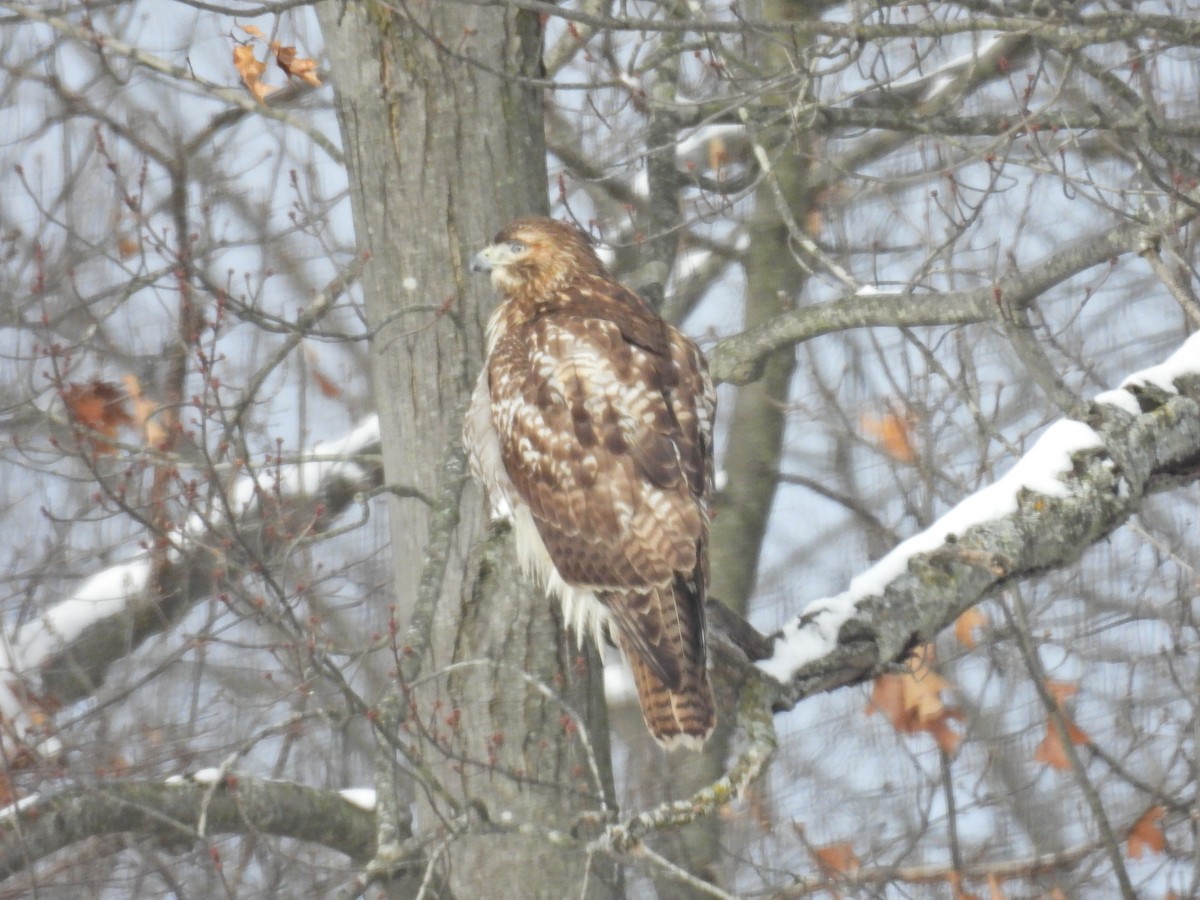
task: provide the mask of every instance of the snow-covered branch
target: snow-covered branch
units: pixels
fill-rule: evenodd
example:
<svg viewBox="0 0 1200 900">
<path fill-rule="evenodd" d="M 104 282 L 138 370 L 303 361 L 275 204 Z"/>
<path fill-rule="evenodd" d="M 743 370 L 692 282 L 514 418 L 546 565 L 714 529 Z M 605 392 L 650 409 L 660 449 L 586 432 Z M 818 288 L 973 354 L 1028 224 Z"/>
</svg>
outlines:
<svg viewBox="0 0 1200 900">
<path fill-rule="evenodd" d="M 1163 364 L 1131 375 L 1119 388 L 1094 397 L 1083 420 L 1062 420 L 1051 427 L 1002 479 L 963 500 L 928 529 L 907 540 L 852 581 L 845 593 L 813 602 L 776 636 L 772 654 L 757 665 L 784 686 L 778 707 L 790 706 L 812 693 L 872 677 L 904 657 L 913 646 L 930 640 L 968 608 L 1011 581 L 1072 563 L 1086 548 L 1121 525 L 1151 493 L 1200 478 L 1200 336 L 1194 335 Z"/>
<path fill-rule="evenodd" d="M 156 835 L 165 845 L 186 849 L 208 836 L 248 830 L 320 844 L 359 861 L 371 857 L 375 843 L 374 811 L 360 793 L 319 790 L 295 783 L 229 775 L 216 777 L 216 770 L 207 770 L 192 777 L 155 781 L 110 781 L 102 787 L 80 785 L 48 796 L 33 796 L 0 811 L 0 879 L 8 877 L 56 851 L 88 838 L 127 832 Z"/>
<path fill-rule="evenodd" d="M 323 443 L 297 462 L 277 464 L 264 472 L 242 475 L 231 485 L 226 502 L 212 514 L 193 513 L 180 529 L 162 537 L 169 545 L 167 552 L 146 550 L 94 574 L 70 596 L 48 606 L 41 616 L 5 634 L 0 650 L 0 719 L 7 748 L 33 747 L 50 754 L 57 748 L 36 722 L 43 718 L 33 712 L 36 705 L 53 708 L 91 694 L 104 678 L 107 668 L 151 635 L 171 626 L 195 603 L 211 595 L 218 568 L 236 573 L 242 561 L 237 560 L 238 546 L 260 553 L 270 550 L 267 535 L 283 531 L 265 527 L 267 517 L 286 516 L 302 535 L 325 532 L 357 495 L 382 483 L 378 418 L 372 415 L 341 439 Z M 253 541 L 214 540 L 236 533 L 256 535 Z"/>
</svg>

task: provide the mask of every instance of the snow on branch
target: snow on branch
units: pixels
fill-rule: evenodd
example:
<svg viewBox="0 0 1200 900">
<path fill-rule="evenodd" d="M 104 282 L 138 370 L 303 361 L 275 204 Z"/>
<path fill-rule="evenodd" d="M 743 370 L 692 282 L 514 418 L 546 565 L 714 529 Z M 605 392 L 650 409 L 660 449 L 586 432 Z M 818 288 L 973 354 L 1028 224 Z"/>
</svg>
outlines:
<svg viewBox="0 0 1200 900">
<path fill-rule="evenodd" d="M 361 797 L 347 797 L 345 792 L 317 789 L 290 782 L 227 774 L 217 781 L 202 772 L 193 777 L 134 781 L 111 781 L 100 790 L 84 785 L 45 795 L 33 795 L 0 811 L 0 879 L 6 878 L 57 851 L 91 837 L 129 832 L 157 835 L 161 842 L 186 848 L 215 834 L 245 831 L 249 822 L 256 833 L 269 834 L 320 844 L 357 860 L 370 859 L 375 847 L 375 816 Z"/>
<path fill-rule="evenodd" d="M 15 629 L 6 629 L 0 651 L 0 747 L 17 752 L 34 748 L 43 755 L 53 755 L 58 746 L 44 730 L 45 710 L 90 694 L 103 679 L 109 666 L 154 633 L 164 630 L 198 601 L 210 595 L 214 581 L 212 536 L 253 529 L 259 536 L 268 529 L 254 528 L 264 516 L 268 499 L 276 514 L 282 505 L 310 534 L 324 531 L 354 500 L 355 496 L 381 484 L 379 418 L 371 415 L 343 438 L 322 444 L 296 461 L 271 466 L 267 471 L 240 475 L 228 489 L 229 500 L 218 513 L 192 513 L 182 528 L 162 536 L 169 551 L 142 551 L 91 576 L 70 596 L 48 606 L 41 616 Z M 226 546 L 221 550 L 222 564 L 238 566 Z"/>
<path fill-rule="evenodd" d="M 1029 44 L 1028 35 L 981 32 L 977 37 L 977 46 L 931 71 L 927 71 L 889 83 L 877 91 L 867 91 L 856 99 L 856 105 L 867 106 L 887 104 L 910 106 L 950 101 L 965 88 L 969 82 L 982 76 L 999 77 L 1008 71 L 1008 65 L 1001 65 L 1001 60 L 1011 63 Z"/>
<path fill-rule="evenodd" d="M 1127 377 L 1119 389 L 1095 396 L 1083 421 L 1064 419 L 1051 426 L 1007 474 L 995 483 L 966 498 L 926 530 L 905 541 L 854 580 L 843 594 L 815 601 L 775 636 L 772 655 L 756 664 L 785 688 L 778 706 L 790 706 L 809 694 L 872 677 L 900 659 L 915 645 L 927 641 L 965 610 L 1009 581 L 1071 563 L 1091 544 L 1115 529 L 1137 510 L 1147 493 L 1200 478 L 1200 336 L 1192 335 L 1166 362 Z"/>
</svg>

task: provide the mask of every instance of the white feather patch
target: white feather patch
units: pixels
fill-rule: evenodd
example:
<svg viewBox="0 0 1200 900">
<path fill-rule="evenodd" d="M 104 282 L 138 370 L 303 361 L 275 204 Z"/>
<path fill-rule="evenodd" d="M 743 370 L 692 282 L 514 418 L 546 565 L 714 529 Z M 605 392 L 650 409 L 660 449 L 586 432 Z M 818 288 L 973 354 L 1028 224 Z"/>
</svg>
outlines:
<svg viewBox="0 0 1200 900">
<path fill-rule="evenodd" d="M 603 639 L 612 615 L 599 600 L 592 589 L 568 584 L 564 581 L 550 557 L 528 506 L 519 503 L 514 510 L 514 530 L 517 556 L 520 567 L 550 594 L 559 598 L 562 604 L 565 622 L 574 631 L 581 647 L 585 635 L 591 633 L 599 650 L 603 652 Z"/>
</svg>

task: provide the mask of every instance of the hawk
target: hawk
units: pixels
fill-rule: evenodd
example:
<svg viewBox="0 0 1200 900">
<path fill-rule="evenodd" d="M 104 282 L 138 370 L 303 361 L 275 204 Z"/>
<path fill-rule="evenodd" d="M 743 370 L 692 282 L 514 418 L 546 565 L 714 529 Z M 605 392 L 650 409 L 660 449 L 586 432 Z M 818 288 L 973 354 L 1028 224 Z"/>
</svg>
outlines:
<svg viewBox="0 0 1200 900">
<path fill-rule="evenodd" d="M 471 262 L 472 271 L 487 271 L 502 300 L 487 325 L 487 358 L 475 389 L 463 431 L 473 473 L 487 490 L 495 508 L 511 511 L 520 566 L 563 602 L 564 617 L 582 641 L 585 631 L 614 640 L 630 666 L 646 726 L 661 746 L 701 748 L 715 725 L 715 705 L 706 669 L 705 600 L 708 581 L 707 551 L 713 478 L 714 389 L 701 350 L 608 274 L 584 232 L 553 219 L 529 217 L 510 222 Z"/>
</svg>

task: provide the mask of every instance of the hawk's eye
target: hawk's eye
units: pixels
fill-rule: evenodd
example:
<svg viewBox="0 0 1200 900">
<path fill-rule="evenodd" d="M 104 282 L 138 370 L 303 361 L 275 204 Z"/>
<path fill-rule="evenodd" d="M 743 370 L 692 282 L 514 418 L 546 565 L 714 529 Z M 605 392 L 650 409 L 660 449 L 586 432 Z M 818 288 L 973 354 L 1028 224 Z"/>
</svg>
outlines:
<svg viewBox="0 0 1200 900">
<path fill-rule="evenodd" d="M 527 248 L 524 242 L 517 240 L 513 240 L 508 243 L 508 248 L 511 253 L 516 254 L 524 252 Z"/>
</svg>

